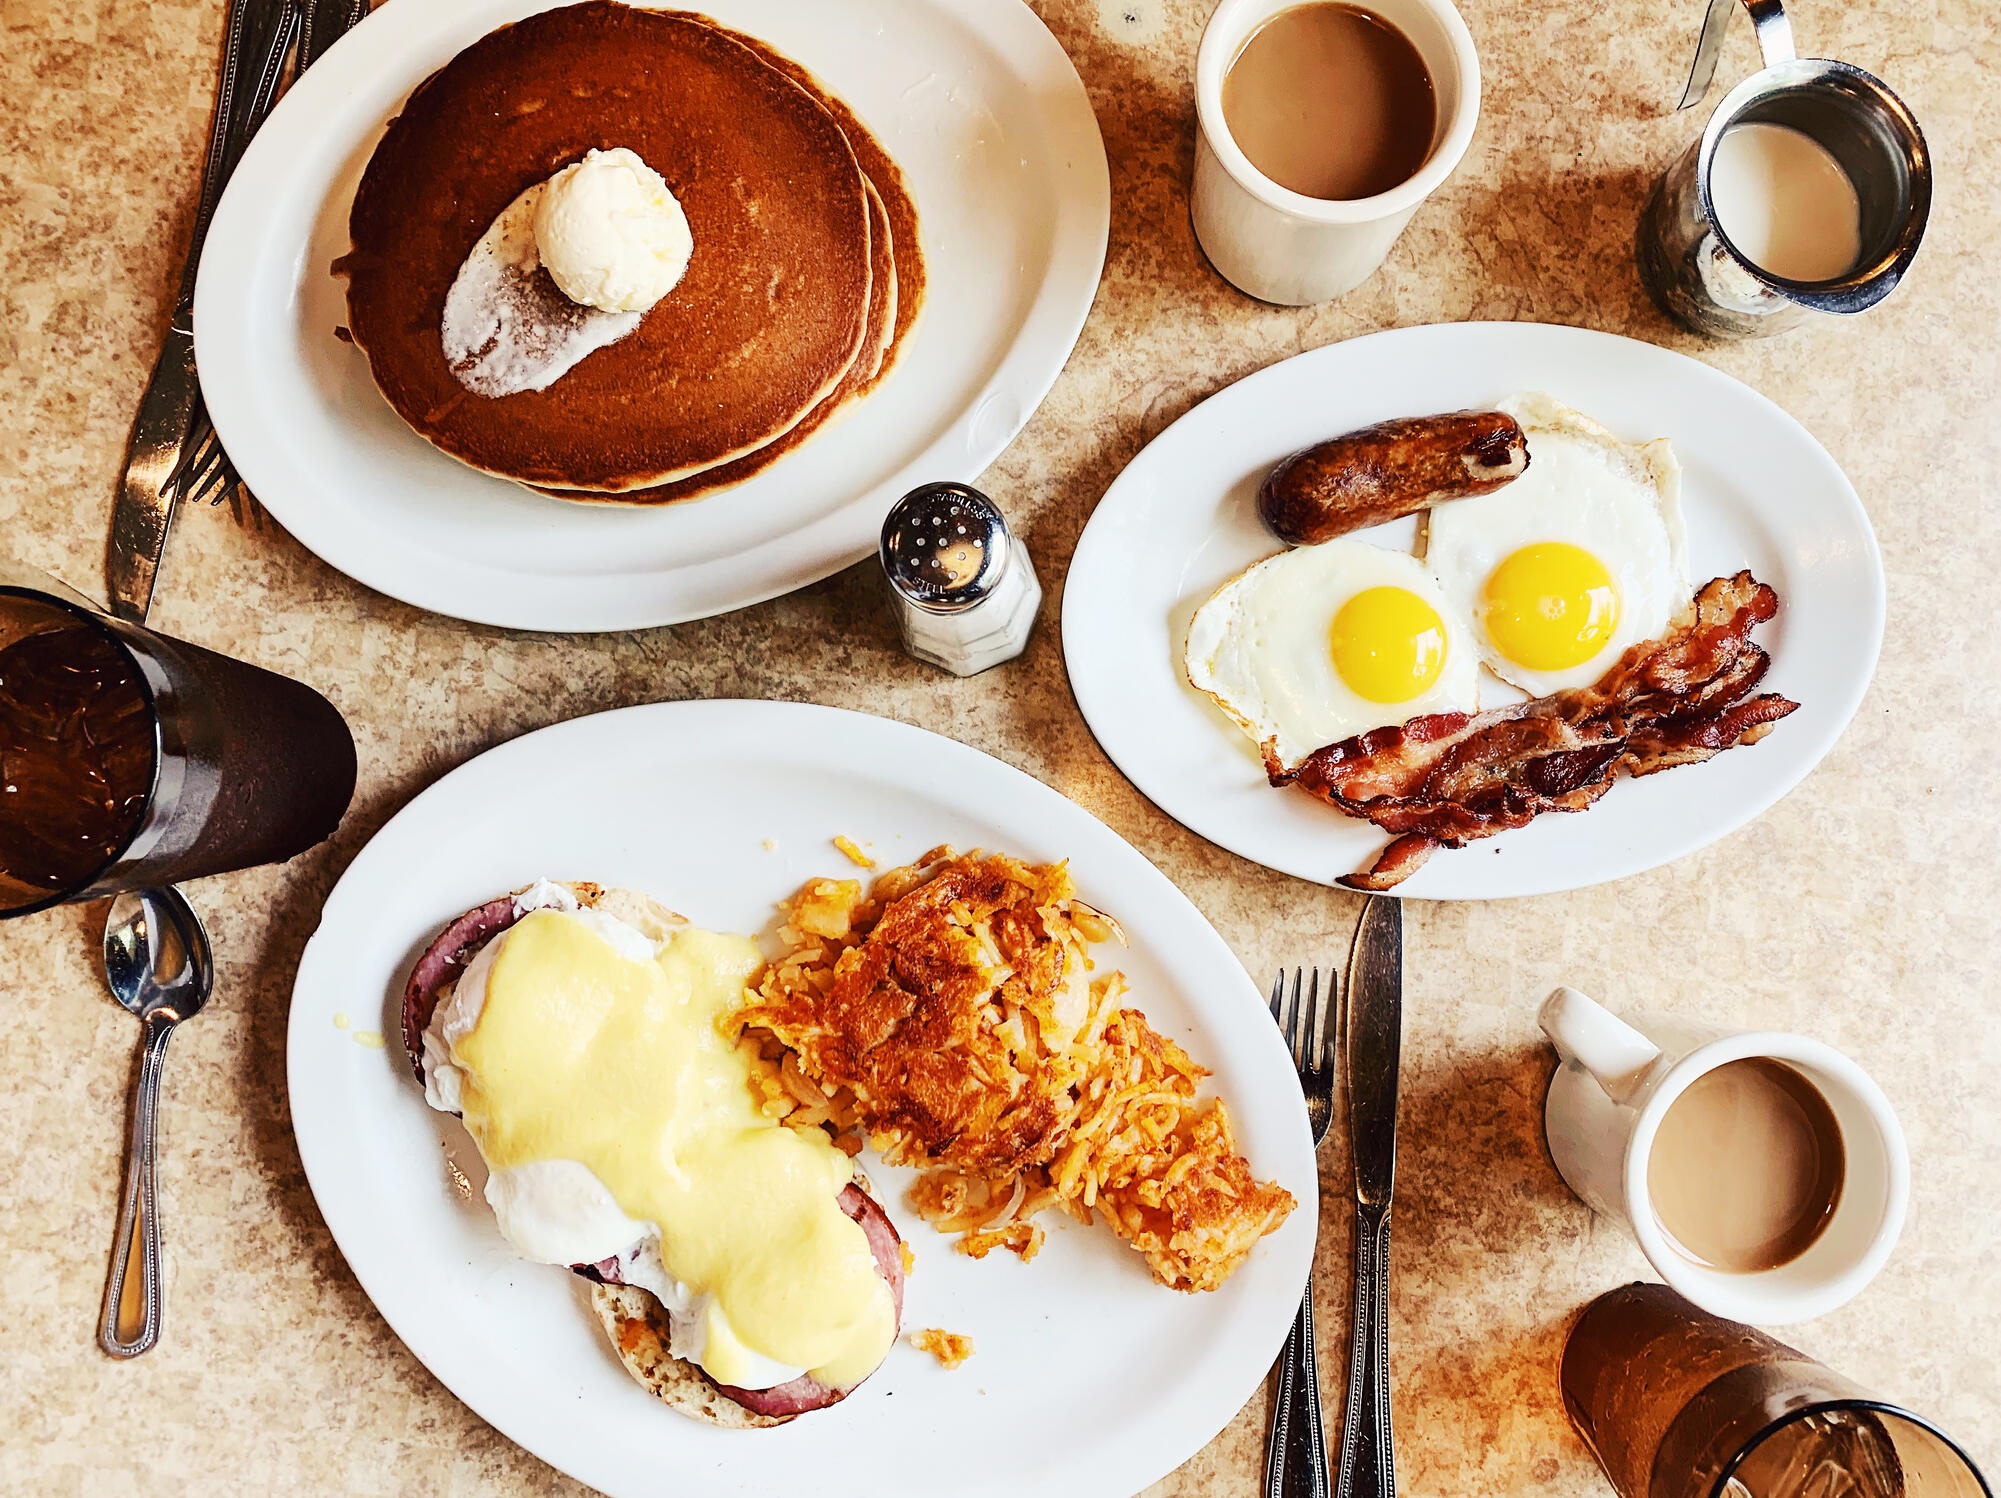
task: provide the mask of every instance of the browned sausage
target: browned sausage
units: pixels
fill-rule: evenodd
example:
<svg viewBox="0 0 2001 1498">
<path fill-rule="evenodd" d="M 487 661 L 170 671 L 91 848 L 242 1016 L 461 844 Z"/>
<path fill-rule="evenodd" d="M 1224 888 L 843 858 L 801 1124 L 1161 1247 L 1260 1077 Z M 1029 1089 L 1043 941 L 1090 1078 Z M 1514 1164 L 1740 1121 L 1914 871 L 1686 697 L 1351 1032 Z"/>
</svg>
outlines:
<svg viewBox="0 0 2001 1498">
<path fill-rule="evenodd" d="M 1282 539 L 1297 545 L 1315 544 L 1455 499 L 1487 493 L 1512 481 L 1526 470 L 1530 459 L 1526 439 L 1515 419 L 1502 413 L 1469 411 L 1424 417 L 1388 420 L 1309 447 L 1282 462 L 1267 476 L 1258 493 L 1260 518 Z"/>
</svg>

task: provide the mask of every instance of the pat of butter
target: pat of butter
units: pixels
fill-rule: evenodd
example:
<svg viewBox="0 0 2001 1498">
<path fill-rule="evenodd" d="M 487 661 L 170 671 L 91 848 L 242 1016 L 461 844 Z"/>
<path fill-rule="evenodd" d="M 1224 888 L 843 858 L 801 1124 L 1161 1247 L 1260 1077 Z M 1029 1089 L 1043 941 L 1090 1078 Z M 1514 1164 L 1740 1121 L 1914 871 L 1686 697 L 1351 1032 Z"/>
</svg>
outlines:
<svg viewBox="0 0 2001 1498">
<path fill-rule="evenodd" d="M 536 208 L 532 226 L 541 263 L 563 293 L 577 303 L 613 313 L 645 312 L 661 300 L 683 278 L 692 254 L 692 238 L 684 211 L 658 172 L 630 149 L 590 150 L 582 160 L 553 175 Z"/>
</svg>

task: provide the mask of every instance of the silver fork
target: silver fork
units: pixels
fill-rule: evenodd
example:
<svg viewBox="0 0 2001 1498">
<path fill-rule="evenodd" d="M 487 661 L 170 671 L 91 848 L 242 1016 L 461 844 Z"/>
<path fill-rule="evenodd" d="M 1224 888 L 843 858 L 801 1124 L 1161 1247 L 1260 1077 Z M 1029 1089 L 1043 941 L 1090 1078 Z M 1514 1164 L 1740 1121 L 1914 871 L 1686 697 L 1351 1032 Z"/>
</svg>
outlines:
<svg viewBox="0 0 2001 1498">
<path fill-rule="evenodd" d="M 242 483 L 232 460 L 222 446 L 198 390 L 179 461 L 161 489 L 183 504 L 207 500 L 218 505 Z M 336 41 L 370 12 L 370 0 L 291 0 L 288 7 L 299 34 L 293 66 L 294 81 Z M 275 101 L 280 76 L 275 71 L 266 79 L 259 79 L 259 92 L 237 150 L 241 149 Z"/>
<path fill-rule="evenodd" d="M 1327 1498 L 1331 1486 L 1324 1434 L 1314 1341 L 1311 1278 L 1279 1362 L 1279 1385 L 1267 1450 L 1264 1498 Z M 1270 1007 L 1293 1059 L 1305 1099 L 1310 1131 L 1316 1150 L 1331 1126 L 1335 1078 L 1334 1037 L 1338 979 L 1334 969 L 1327 972 L 1323 1004 L 1321 969 L 1313 968 L 1308 976 L 1294 968 L 1289 989 L 1282 969 L 1272 984 Z"/>
</svg>

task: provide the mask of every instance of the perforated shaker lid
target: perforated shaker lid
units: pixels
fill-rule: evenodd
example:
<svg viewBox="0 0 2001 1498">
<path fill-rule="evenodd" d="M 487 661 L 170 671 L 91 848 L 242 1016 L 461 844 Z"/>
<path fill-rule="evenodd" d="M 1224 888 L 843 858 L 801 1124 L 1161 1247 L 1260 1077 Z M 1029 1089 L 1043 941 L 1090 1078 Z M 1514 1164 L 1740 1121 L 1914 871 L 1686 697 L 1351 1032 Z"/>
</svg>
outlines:
<svg viewBox="0 0 2001 1498">
<path fill-rule="evenodd" d="M 978 490 L 958 483 L 931 483 L 903 496 L 886 518 L 881 535 L 879 558 L 896 592 L 915 606 L 934 612 L 955 612 L 974 606 L 990 595 L 1006 569 L 1012 537 L 998 508 Z"/>
</svg>

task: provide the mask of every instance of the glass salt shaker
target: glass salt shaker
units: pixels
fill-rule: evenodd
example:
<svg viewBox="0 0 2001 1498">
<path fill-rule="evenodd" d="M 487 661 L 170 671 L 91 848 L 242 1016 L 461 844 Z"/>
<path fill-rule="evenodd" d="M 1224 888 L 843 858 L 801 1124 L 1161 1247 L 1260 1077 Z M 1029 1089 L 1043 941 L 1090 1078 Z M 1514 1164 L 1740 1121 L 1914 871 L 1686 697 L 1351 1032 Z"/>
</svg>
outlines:
<svg viewBox="0 0 2001 1498">
<path fill-rule="evenodd" d="M 970 676 L 1018 656 L 1024 648 L 1043 594 L 1027 550 L 1010 532 L 998 508 L 981 492 L 960 483 L 933 483 L 911 491 L 888 514 L 881 534 L 880 554 L 906 651 L 915 657 L 961 676 Z"/>
</svg>

